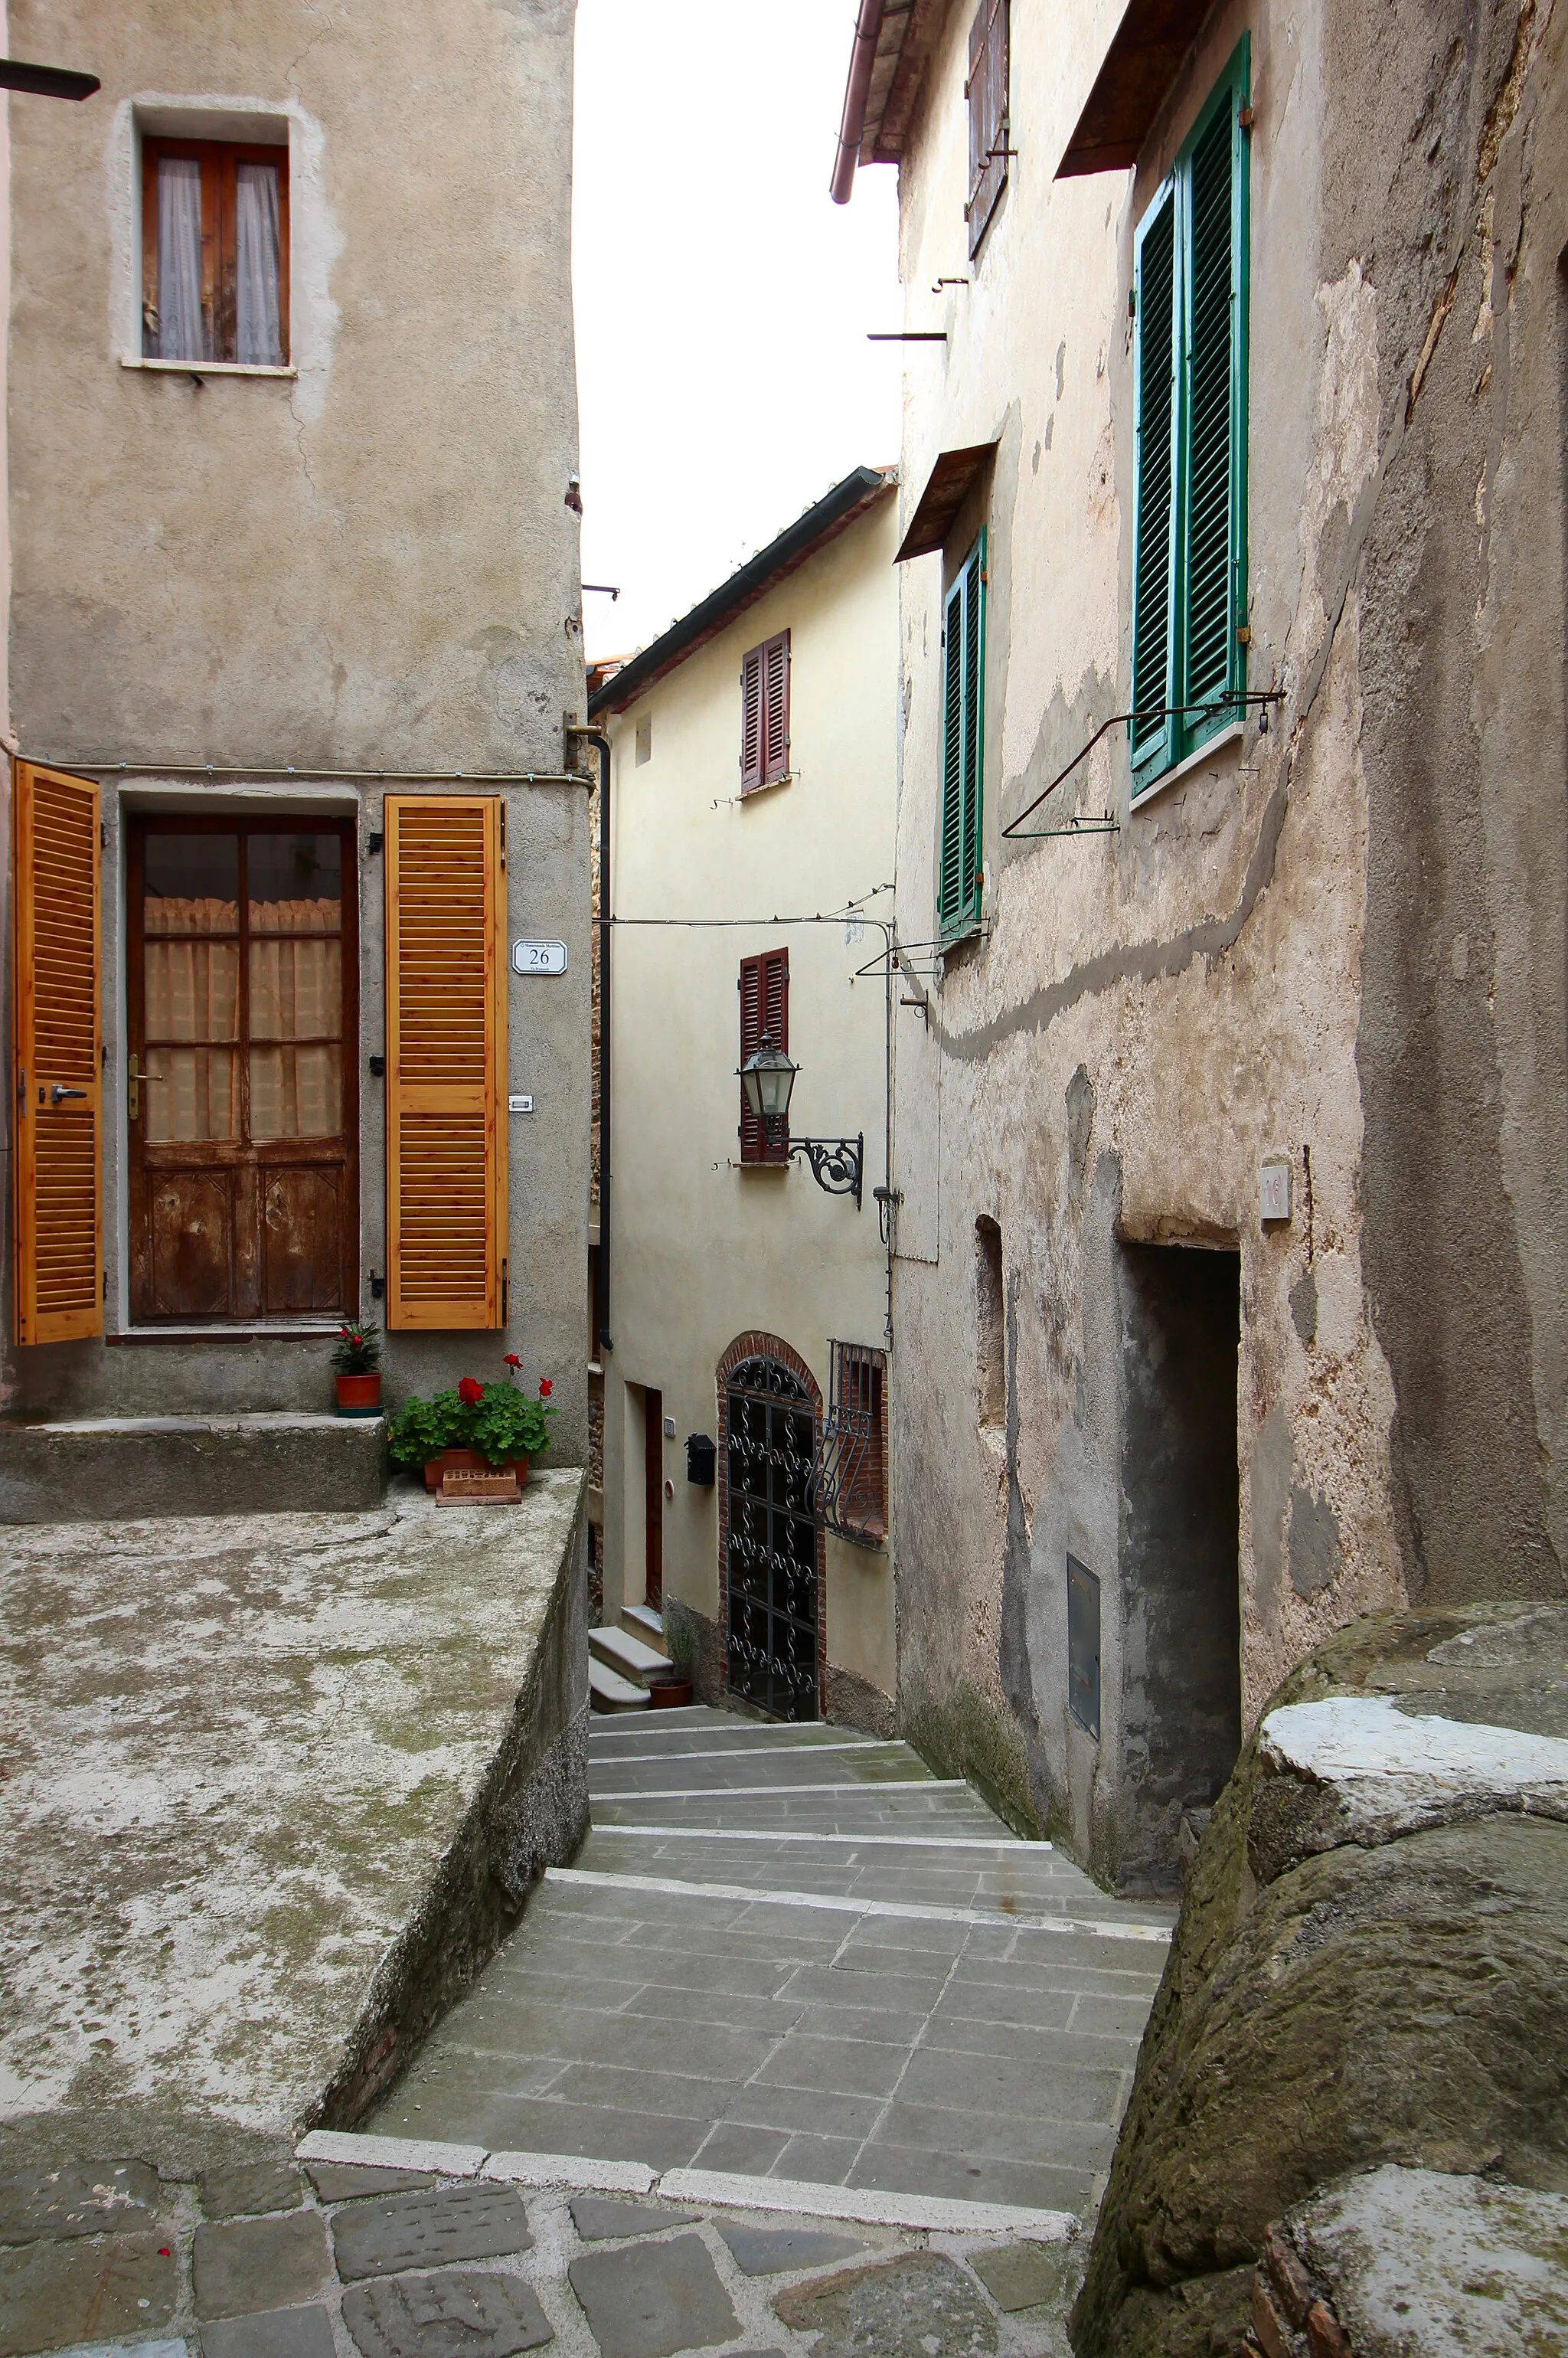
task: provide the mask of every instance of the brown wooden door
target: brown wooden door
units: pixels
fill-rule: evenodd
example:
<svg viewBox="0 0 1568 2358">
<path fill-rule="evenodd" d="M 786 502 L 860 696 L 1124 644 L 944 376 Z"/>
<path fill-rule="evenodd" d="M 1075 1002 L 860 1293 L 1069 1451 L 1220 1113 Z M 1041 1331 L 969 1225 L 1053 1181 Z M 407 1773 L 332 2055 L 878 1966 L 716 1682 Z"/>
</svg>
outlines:
<svg viewBox="0 0 1568 2358">
<path fill-rule="evenodd" d="M 649 1388 L 644 1390 L 645 1546 L 645 1603 L 662 1610 L 663 1534 L 664 1525 L 664 1440 L 662 1391 Z"/>
<path fill-rule="evenodd" d="M 357 1310 L 357 936 L 352 822 L 294 817 L 272 821 L 146 819 L 131 834 L 128 889 L 130 1250 L 132 1314 L 137 1322 L 271 1319 Z"/>
</svg>

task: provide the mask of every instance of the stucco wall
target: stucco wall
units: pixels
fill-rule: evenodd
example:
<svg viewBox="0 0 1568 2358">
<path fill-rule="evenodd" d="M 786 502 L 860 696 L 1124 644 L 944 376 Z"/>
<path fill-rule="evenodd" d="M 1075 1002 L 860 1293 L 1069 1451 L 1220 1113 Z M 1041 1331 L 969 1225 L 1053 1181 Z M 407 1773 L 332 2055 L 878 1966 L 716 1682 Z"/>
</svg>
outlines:
<svg viewBox="0 0 1568 2358">
<path fill-rule="evenodd" d="M 983 517 L 989 527 L 984 937 L 950 954 L 932 987 L 933 1023 L 899 1016 L 894 1176 L 908 1199 L 895 1274 L 894 1459 L 900 1507 L 901 1698 L 907 1720 L 945 1758 L 980 1758 L 1020 1806 L 1114 1870 L 1119 1705 L 1094 1747 L 1066 1714 L 1065 1551 L 1118 1586 L 1117 1238 L 1238 1249 L 1241 1676 L 1246 1720 L 1286 1668 L 1350 1615 L 1415 1594 L 1541 1593 L 1562 1585 L 1547 1487 L 1561 1403 L 1563 965 L 1560 557 L 1539 600 L 1482 590 L 1522 562 L 1476 503 L 1489 462 L 1515 512 L 1527 495 L 1471 399 L 1507 306 L 1470 347 L 1481 292 L 1427 373 L 1420 406 L 1444 420 L 1430 459 L 1403 434 L 1409 386 L 1435 300 L 1479 208 L 1475 156 L 1517 18 L 1434 6 L 1409 22 L 1263 4 L 1215 10 L 1135 172 L 1055 184 L 1051 178 L 1109 38 L 1104 8 L 1013 13 L 1011 182 L 976 261 L 965 265 L 967 10 L 947 23 L 903 171 L 903 266 L 911 325 L 946 324 L 949 344 L 919 351 L 906 378 L 904 502 L 917 497 L 937 450 L 997 438 L 995 466 L 946 551 L 903 568 L 899 925 L 912 940 L 934 934 L 942 587 Z M 1125 739 L 1114 732 L 1031 825 L 1110 810 L 1116 835 L 1004 845 L 1000 830 L 1128 699 L 1132 453 L 1129 305 L 1134 228 L 1243 30 L 1253 38 L 1249 685 L 1284 689 L 1274 713 L 1130 812 Z M 1007 1287 L 1010 1395 L 1001 1452 L 956 1371 L 975 1364 L 974 1220 L 1000 1223 Z M 1259 1218 L 1259 1163 L 1291 1159 L 1295 1216 L 1266 1229 Z M 1555 448 L 1539 432 L 1530 466 L 1542 511 L 1559 515 Z M 1509 627 L 1539 649 L 1532 665 L 1489 654 Z M 1443 998 L 1464 967 L 1468 1011 L 1445 1029 Z M 1535 415 L 1559 398 L 1544 356 L 1535 363 Z M 1427 97 L 1447 73 L 1443 150 Z M 972 283 L 933 301 L 932 281 L 967 267 Z"/>
<path fill-rule="evenodd" d="M 887 1273 L 871 1189 L 884 1180 L 886 1001 L 882 979 L 855 973 L 877 959 L 883 937 L 874 924 L 787 922 L 841 909 L 892 882 L 897 643 L 896 500 L 881 501 L 609 723 L 612 740 L 612 1351 L 606 1357 L 606 1619 L 644 1593 L 642 1388 L 658 1388 L 676 1436 L 665 1441 L 665 1594 L 722 1621 L 717 1492 L 686 1481 L 685 1436 L 718 1433 L 715 1368 L 732 1340 L 751 1329 L 780 1336 L 806 1360 L 827 1402 L 830 1337 L 886 1347 Z M 790 952 L 790 1053 L 800 1068 L 790 1115 L 795 1136 L 865 1135 L 864 1206 L 819 1191 L 802 1160 L 784 1170 L 740 1166 L 738 970 L 741 957 L 780 946 Z M 828 1660 L 890 1696 L 894 1683 L 892 1547 L 865 1551 L 828 1536 L 826 1606 Z M 740 800 L 741 660 L 746 650 L 785 627 L 791 632 L 791 779 Z M 768 921 L 700 928 L 636 924 L 648 917 Z M 635 761 L 637 725 L 651 722 L 651 758 Z M 892 896 L 883 892 L 868 913 L 887 917 Z"/>
<path fill-rule="evenodd" d="M 385 1269 L 384 1090 L 364 1061 L 384 1048 L 382 861 L 369 848 L 384 790 L 419 773 L 560 773 L 563 714 L 584 708 L 577 517 L 565 500 L 578 460 L 568 239 L 573 9 L 568 0 L 463 1 L 435 15 L 351 5 L 325 16 L 302 1 L 196 13 L 166 0 L 121 16 L 68 0 L 27 0 L 11 13 L 16 53 L 91 65 L 104 87 L 85 105 L 18 108 L 10 333 L 14 595 L 10 644 L 16 728 L 24 754 L 70 766 L 146 765 L 152 775 L 106 784 L 103 885 L 108 1325 L 124 1326 L 123 821 L 132 806 L 197 807 L 183 764 L 233 770 L 197 791 L 203 809 L 352 811 L 358 817 L 361 935 L 361 1307 L 373 1316 L 368 1277 Z M 505 1334 L 392 1338 L 387 1361 L 392 1400 L 470 1370 L 493 1377 L 507 1348 L 556 1380 L 557 1458 L 586 1455 L 583 1347 L 588 1167 L 588 818 L 582 787 L 503 785 L 509 820 L 508 929 L 568 942 L 564 980 L 511 980 L 509 1078 L 535 1106 L 510 1122 L 512 1317 Z M 233 375 L 127 367 L 140 352 L 140 135 L 186 126 L 201 135 L 288 137 L 293 375 Z M 61 1347 L 22 1354 L 15 1397 L 28 1408 L 319 1405 L 326 1379 L 321 1346 L 275 1342 L 227 1351 Z"/>
</svg>

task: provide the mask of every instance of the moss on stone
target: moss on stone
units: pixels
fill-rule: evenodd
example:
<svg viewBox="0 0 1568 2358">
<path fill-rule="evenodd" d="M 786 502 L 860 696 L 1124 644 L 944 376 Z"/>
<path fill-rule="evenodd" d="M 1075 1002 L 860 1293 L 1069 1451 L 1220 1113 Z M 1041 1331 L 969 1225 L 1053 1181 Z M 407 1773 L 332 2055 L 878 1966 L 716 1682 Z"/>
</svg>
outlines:
<svg viewBox="0 0 1568 2358">
<path fill-rule="evenodd" d="M 979 1689 L 967 1682 L 939 1700 L 923 1687 L 906 1693 L 900 1702 L 900 1732 L 936 1775 L 969 1780 L 1012 1830 L 1027 1840 L 1042 1839 L 1042 1827 L 1032 1792 L 1025 1746 L 1015 1721 Z"/>
</svg>

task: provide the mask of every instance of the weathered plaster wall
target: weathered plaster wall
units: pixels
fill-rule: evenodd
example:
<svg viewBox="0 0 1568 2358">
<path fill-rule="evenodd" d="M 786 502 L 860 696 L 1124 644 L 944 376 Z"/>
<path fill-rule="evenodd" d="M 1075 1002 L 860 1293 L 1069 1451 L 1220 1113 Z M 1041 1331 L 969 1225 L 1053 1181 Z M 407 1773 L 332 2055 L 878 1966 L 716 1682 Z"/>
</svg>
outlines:
<svg viewBox="0 0 1568 2358">
<path fill-rule="evenodd" d="M 643 1388 L 658 1389 L 676 1434 L 664 1443 L 664 1471 L 675 1487 L 664 1517 L 664 1593 L 722 1625 L 718 1490 L 687 1483 L 684 1441 L 690 1432 L 717 1435 L 716 1367 L 736 1336 L 753 1330 L 780 1336 L 808 1364 L 827 1404 L 831 1337 L 885 1347 L 886 1264 L 871 1191 L 885 1175 L 885 987 L 874 969 L 883 936 L 868 923 L 791 924 L 872 893 L 892 880 L 897 676 L 896 501 L 871 509 L 608 724 L 612 739 L 612 1350 L 606 1360 L 605 1619 L 644 1595 Z M 790 1052 L 800 1068 L 790 1115 L 795 1136 L 865 1135 L 864 1206 L 820 1192 L 802 1159 L 783 1169 L 739 1166 L 739 960 L 780 946 L 790 953 Z M 829 1661 L 886 1699 L 893 1692 L 892 1546 L 865 1551 L 827 1536 L 825 1608 Z M 791 634 L 790 781 L 739 801 L 740 669 L 744 651 L 786 627 Z M 650 758 L 636 761 L 638 725 L 650 725 Z M 638 924 L 648 919 L 699 919 L 697 926 Z M 886 893 L 869 901 L 871 916 L 889 914 Z"/>
<path fill-rule="evenodd" d="M 901 1701 L 910 1725 L 947 1759 L 988 1758 L 1025 1816 L 1053 1821 L 1110 1870 L 1123 1663 L 1107 1632 L 1107 1719 L 1098 1748 L 1067 1718 L 1065 1550 L 1118 1585 L 1115 1238 L 1196 1242 L 1239 1250 L 1238 1515 L 1245 1720 L 1291 1663 L 1350 1616 L 1441 1581 L 1450 1595 L 1552 1590 L 1563 1578 L 1548 1528 L 1562 1334 L 1563 851 L 1560 530 L 1503 540 L 1484 493 L 1560 519 L 1555 439 L 1515 460 L 1470 397 L 1505 327 L 1518 210 L 1482 238 L 1501 276 L 1485 318 L 1481 258 L 1465 325 L 1458 298 L 1416 406 L 1449 421 L 1420 459 L 1402 421 L 1431 314 L 1480 204 L 1474 158 L 1519 19 L 1439 7 L 1384 20 L 1265 5 L 1215 11 L 1135 173 L 1055 184 L 1050 178 L 1104 51 L 1099 10 L 1047 26 L 1014 12 L 1011 185 L 977 259 L 964 261 L 966 11 L 948 23 L 903 170 L 903 265 L 911 324 L 931 323 L 933 280 L 968 268 L 972 283 L 945 296 L 948 346 L 920 351 L 906 379 L 905 506 L 939 449 L 997 438 L 993 480 L 946 552 L 904 568 L 899 926 L 912 941 L 932 935 L 938 796 L 940 590 L 982 512 L 989 526 L 984 936 L 949 955 L 932 986 L 932 1022 L 900 1015 L 895 1181 L 907 1196 L 895 1282 L 894 1457 L 901 1503 Z M 1127 314 L 1134 227 L 1243 30 L 1253 38 L 1249 680 L 1285 691 L 1275 713 L 1131 812 L 1124 742 L 1113 734 L 1031 824 L 1109 809 L 1116 836 L 1004 845 L 1000 830 L 1126 700 L 1130 611 L 1131 355 Z M 974 1221 L 1000 1222 L 1008 1305 L 1009 1395 L 1001 1447 L 959 1373 L 975 1366 Z M 1559 433 L 1561 362 L 1555 232 L 1542 231 L 1543 306 L 1527 415 Z M 1292 1163 L 1295 1217 L 1284 1228 L 1260 1225 L 1258 1163 L 1276 1152 Z M 1427 90 L 1458 84 L 1444 163 Z M 1527 140 L 1530 73 L 1498 155 Z M 1511 297 L 1530 284 L 1528 236 Z"/>
<path fill-rule="evenodd" d="M 114 20 L 75 0 L 24 0 L 13 26 L 21 54 L 90 61 L 104 88 L 81 108 L 19 101 L 10 341 L 16 590 L 9 642 L 23 752 L 70 765 L 168 764 L 170 774 L 106 784 L 103 872 L 107 1325 L 126 1327 L 123 823 L 133 807 L 354 812 L 359 829 L 361 1312 L 376 1316 L 368 1277 L 386 1269 L 384 1087 L 367 1069 L 384 1042 L 380 783 L 332 773 L 561 770 L 563 713 L 584 709 L 576 517 L 565 497 L 577 463 L 568 217 L 573 12 L 568 0 L 464 1 L 437 16 L 285 0 L 241 12 L 193 12 L 164 1 Z M 556 1457 L 579 1463 L 588 1452 L 582 1322 L 588 1182 L 588 816 L 579 786 L 504 787 L 508 808 L 508 932 L 565 939 L 569 970 L 560 981 L 511 979 L 509 1081 L 535 1109 L 510 1121 L 512 1316 L 504 1334 L 396 1337 L 388 1345 L 389 1401 L 476 1372 L 493 1379 L 508 1349 L 557 1384 Z M 290 159 L 292 376 L 171 373 L 123 364 L 140 352 L 140 134 L 185 125 L 203 135 L 287 135 Z M 11 1397 L 30 1411 L 318 1407 L 327 1394 L 323 1345 L 279 1340 L 229 1348 L 55 1347 L 22 1354 Z M 211 762 L 242 773 L 195 789 L 173 770 Z"/>
</svg>

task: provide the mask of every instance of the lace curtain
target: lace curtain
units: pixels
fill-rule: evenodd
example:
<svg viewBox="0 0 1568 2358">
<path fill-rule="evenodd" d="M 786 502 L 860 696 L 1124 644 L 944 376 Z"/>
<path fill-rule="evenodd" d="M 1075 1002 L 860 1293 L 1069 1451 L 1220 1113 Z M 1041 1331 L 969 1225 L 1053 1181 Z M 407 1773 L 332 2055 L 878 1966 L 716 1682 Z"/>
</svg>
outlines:
<svg viewBox="0 0 1568 2358">
<path fill-rule="evenodd" d="M 236 361 L 254 365 L 281 365 L 283 356 L 279 325 L 280 251 L 277 168 L 272 165 L 241 162 L 236 168 L 235 258 L 236 269 Z"/>
<path fill-rule="evenodd" d="M 337 1135 L 341 1130 L 341 958 L 337 900 L 249 903 L 249 943 L 210 936 L 238 934 L 238 906 L 231 901 L 148 897 L 145 904 L 146 1063 L 157 1077 L 146 1088 L 146 1135 L 149 1142 L 234 1141 L 241 1137 L 239 989 L 242 948 L 249 958 L 249 1137 L 254 1143 Z"/>
<path fill-rule="evenodd" d="M 201 169 L 196 159 L 162 157 L 157 163 L 158 356 L 167 360 L 203 361 L 212 358 L 202 307 Z"/>
</svg>

